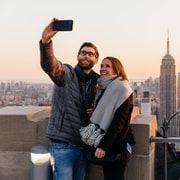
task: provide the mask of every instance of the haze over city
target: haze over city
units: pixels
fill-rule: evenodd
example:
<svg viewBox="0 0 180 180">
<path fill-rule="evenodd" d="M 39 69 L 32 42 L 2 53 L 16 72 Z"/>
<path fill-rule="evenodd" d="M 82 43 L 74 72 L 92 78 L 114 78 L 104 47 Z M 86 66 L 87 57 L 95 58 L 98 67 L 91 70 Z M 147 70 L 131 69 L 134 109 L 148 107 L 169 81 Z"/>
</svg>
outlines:
<svg viewBox="0 0 180 180">
<path fill-rule="evenodd" d="M 22 80 L 45 81 L 50 79 L 42 70 L 40 66 L 39 47 L 39 42 L 43 30 L 53 17 L 61 19 L 72 19 L 74 22 L 73 31 L 69 32 L 59 32 L 53 39 L 55 56 L 64 63 L 68 63 L 74 66 L 77 62 L 77 52 L 81 44 L 86 41 L 91 41 L 98 47 L 100 54 L 99 61 L 95 68 L 98 73 L 101 59 L 107 56 L 115 56 L 121 60 L 126 70 L 129 79 L 142 80 L 150 77 L 154 78 L 159 77 L 161 61 L 166 52 L 167 46 L 167 39 L 169 34 L 170 48 L 170 54 L 174 57 L 176 65 L 176 73 L 180 72 L 180 25 L 179 21 L 180 13 L 179 9 L 180 5 L 180 0 L 125 0 L 93 0 L 89 1 L 77 0 L 55 0 L 51 1 L 45 0 L 32 1 L 20 0 L 1 0 L 0 5 L 0 18 L 1 26 L 0 30 L 1 36 L 0 61 L 1 59 L 0 80 Z"/>
</svg>

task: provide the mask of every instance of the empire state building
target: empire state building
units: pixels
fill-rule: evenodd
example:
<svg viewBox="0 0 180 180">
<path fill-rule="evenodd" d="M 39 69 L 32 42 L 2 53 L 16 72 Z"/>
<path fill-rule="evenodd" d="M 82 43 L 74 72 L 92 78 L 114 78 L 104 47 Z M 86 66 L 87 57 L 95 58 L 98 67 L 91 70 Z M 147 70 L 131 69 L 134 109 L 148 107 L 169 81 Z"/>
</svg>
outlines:
<svg viewBox="0 0 180 180">
<path fill-rule="evenodd" d="M 161 125 L 162 126 L 165 119 L 168 120 L 171 116 L 173 114 L 177 111 L 177 93 L 176 74 L 176 67 L 174 58 L 170 55 L 169 50 L 169 38 L 168 36 L 167 43 L 167 51 L 165 55 L 162 60 L 162 62 L 160 68 L 160 117 L 158 125 L 160 129 Z M 168 131 L 169 136 L 179 136 L 179 125 L 175 116 L 171 121 L 169 126 L 170 126 L 169 130 Z"/>
</svg>

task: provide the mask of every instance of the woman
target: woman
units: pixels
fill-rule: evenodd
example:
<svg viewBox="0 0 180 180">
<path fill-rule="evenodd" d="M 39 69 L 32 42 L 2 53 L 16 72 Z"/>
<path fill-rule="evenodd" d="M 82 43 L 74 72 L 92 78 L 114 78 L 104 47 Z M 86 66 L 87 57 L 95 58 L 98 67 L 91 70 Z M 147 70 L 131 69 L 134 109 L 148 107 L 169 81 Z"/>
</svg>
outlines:
<svg viewBox="0 0 180 180">
<path fill-rule="evenodd" d="M 104 158 L 109 155 L 116 154 L 121 154 L 121 159 L 117 162 L 102 164 L 104 177 L 104 180 L 124 180 L 124 175 L 125 169 L 130 157 L 131 153 L 131 147 L 135 144 L 133 136 L 131 132 L 130 125 L 131 114 L 133 109 L 133 92 L 128 82 L 128 79 L 122 64 L 117 58 L 111 57 L 107 57 L 102 60 L 100 70 L 100 74 L 101 76 L 98 80 L 98 87 L 96 96 L 95 101 L 95 108 L 90 120 L 91 123 L 88 126 L 81 128 L 80 133 L 83 141 L 87 144 L 96 148 L 94 155 L 97 158 Z"/>
</svg>

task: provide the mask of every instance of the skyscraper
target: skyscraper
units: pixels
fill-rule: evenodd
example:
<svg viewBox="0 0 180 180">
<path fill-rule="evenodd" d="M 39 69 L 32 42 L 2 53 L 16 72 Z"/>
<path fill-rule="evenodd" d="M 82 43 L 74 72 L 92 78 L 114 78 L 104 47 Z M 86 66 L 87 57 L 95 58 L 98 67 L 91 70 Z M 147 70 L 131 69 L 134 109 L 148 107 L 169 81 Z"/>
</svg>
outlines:
<svg viewBox="0 0 180 180">
<path fill-rule="evenodd" d="M 149 91 L 144 91 L 143 94 L 143 96 L 141 100 L 141 114 L 144 115 L 151 115 L 152 114 L 151 111 L 151 103 Z"/>
<path fill-rule="evenodd" d="M 158 123 L 159 127 L 159 128 L 163 125 L 164 119 L 168 120 L 171 116 L 173 114 L 177 111 L 177 93 L 176 74 L 176 67 L 174 58 L 171 56 L 169 50 L 170 50 L 169 43 L 169 37 L 168 35 L 167 42 L 167 51 L 165 55 L 162 60 L 162 62 L 160 68 L 160 118 Z M 168 135 L 171 136 L 179 136 L 179 128 L 180 130 L 179 124 L 177 120 L 176 115 L 170 122 L 170 127 L 168 131 Z"/>
</svg>

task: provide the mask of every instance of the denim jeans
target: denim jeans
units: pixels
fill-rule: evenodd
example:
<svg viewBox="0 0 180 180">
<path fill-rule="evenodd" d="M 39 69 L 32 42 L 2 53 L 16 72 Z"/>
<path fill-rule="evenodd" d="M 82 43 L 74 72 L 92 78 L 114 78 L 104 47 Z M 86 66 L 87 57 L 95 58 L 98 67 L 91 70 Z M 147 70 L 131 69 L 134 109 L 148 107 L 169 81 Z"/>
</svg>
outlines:
<svg viewBox="0 0 180 180">
<path fill-rule="evenodd" d="M 52 142 L 49 144 L 49 148 L 51 156 L 51 163 L 53 170 L 53 180 L 83 180 L 85 179 L 86 171 L 86 158 L 84 150 L 79 148 L 79 147 L 74 146 L 67 143 L 60 142 L 56 143 L 57 142 Z"/>
</svg>

